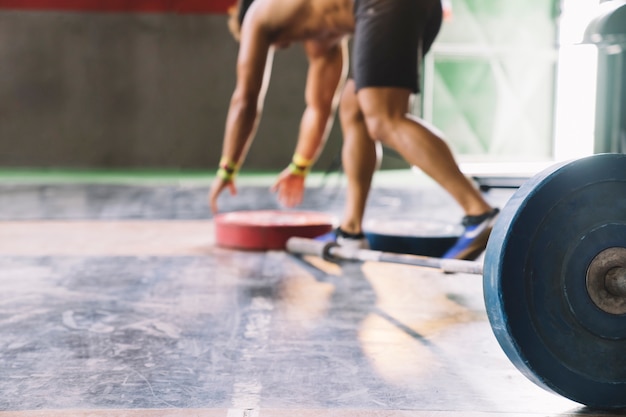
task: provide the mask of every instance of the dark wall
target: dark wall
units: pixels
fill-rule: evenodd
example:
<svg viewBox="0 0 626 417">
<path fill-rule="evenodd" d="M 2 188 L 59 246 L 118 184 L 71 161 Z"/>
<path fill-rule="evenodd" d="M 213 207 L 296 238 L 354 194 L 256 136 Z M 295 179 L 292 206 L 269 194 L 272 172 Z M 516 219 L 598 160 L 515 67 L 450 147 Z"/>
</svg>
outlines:
<svg viewBox="0 0 626 417">
<path fill-rule="evenodd" d="M 46 11 L 0 11 L 0 167 L 41 168 L 116 168 L 213 169 L 218 162 L 228 103 L 235 81 L 234 69 L 238 45 L 228 33 L 225 15 L 188 15 L 141 13 L 97 13 Z M 298 46 L 276 53 L 272 80 L 266 102 L 264 116 L 246 164 L 246 169 L 277 170 L 285 166 L 291 157 L 304 104 L 303 99 L 306 59 Z M 341 137 L 337 122 L 318 167 L 327 167 L 339 152 Z"/>
</svg>

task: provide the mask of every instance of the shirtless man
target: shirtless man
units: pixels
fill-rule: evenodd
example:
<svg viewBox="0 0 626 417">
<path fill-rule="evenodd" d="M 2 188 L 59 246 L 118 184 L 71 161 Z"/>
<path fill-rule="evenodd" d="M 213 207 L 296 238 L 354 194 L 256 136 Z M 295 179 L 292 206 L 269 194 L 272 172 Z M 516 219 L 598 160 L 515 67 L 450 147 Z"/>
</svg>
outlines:
<svg viewBox="0 0 626 417">
<path fill-rule="evenodd" d="M 419 167 L 452 195 L 466 213 L 463 221 L 466 231 L 444 257 L 462 259 L 475 259 L 484 249 L 498 210 L 492 208 L 459 169 L 449 148 L 437 131 L 409 113 L 409 100 L 412 93 L 418 92 L 418 58 L 428 51 L 440 28 L 442 11 L 440 0 L 253 0 L 243 0 L 242 16 L 240 46 L 237 67 L 237 84 L 230 104 L 218 176 L 212 185 L 209 198 L 212 210 L 217 212 L 217 197 L 226 188 L 235 193 L 234 175 L 244 159 L 258 121 L 273 49 L 285 47 L 294 42 L 302 42 L 309 60 L 306 93 L 306 107 L 292 164 L 281 173 L 274 188 L 279 194 L 279 202 L 291 207 L 300 202 L 304 176 L 319 154 L 331 123 L 337 95 L 345 76 L 346 60 L 346 37 L 353 34 L 353 81 L 347 82 L 341 102 L 340 115 L 344 137 L 342 160 L 348 181 L 348 190 L 345 211 L 339 228 L 326 238 L 335 239 L 338 243 L 365 246 L 366 242 L 362 233 L 363 214 L 376 162 L 375 141 L 395 150 L 411 165 Z"/>
<path fill-rule="evenodd" d="M 236 189 L 232 176 L 241 165 L 253 138 L 260 117 L 267 84 L 269 80 L 274 50 L 287 47 L 294 42 L 302 42 L 309 64 L 305 91 L 306 107 L 301 120 L 298 139 L 292 163 L 282 172 L 273 188 L 278 194 L 279 202 L 288 207 L 298 206 L 302 199 L 306 174 L 321 152 L 330 131 L 339 99 L 340 90 L 346 78 L 348 64 L 347 35 L 353 31 L 354 25 L 351 0 L 340 2 L 336 0 L 240 0 L 236 12 L 229 23 L 231 30 L 240 43 L 237 67 L 237 84 L 231 100 L 226 125 L 220 170 L 211 190 L 210 202 L 213 213 L 217 211 L 217 197 L 226 186 L 235 195 Z"/>
</svg>

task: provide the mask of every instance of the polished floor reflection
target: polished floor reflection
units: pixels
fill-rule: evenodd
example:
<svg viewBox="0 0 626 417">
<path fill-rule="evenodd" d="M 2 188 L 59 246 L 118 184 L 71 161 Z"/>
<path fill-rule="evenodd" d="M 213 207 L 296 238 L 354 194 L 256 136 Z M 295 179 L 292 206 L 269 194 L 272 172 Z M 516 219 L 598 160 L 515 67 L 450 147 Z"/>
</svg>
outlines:
<svg viewBox="0 0 626 417">
<path fill-rule="evenodd" d="M 207 189 L 143 188 L 101 188 L 93 194 L 93 186 L 26 186 L 13 184 L 0 186 L 3 202 L 0 212 L 0 417 L 63 416 L 281 417 L 352 416 L 522 416 L 621 415 L 590 410 L 535 386 L 515 369 L 498 346 L 487 321 L 480 277 L 384 263 L 331 263 L 312 257 L 298 258 L 279 251 L 243 252 L 215 247 L 211 220 L 202 203 Z M 369 213 L 405 211 L 410 192 L 395 190 L 376 190 L 377 201 Z M 436 190 L 419 194 L 423 209 L 447 202 Z M 381 195 L 406 201 L 394 209 Z M 264 194 L 266 189 L 244 189 L 243 195 Z M 508 195 L 495 192 L 488 197 L 503 202 Z M 313 205 L 322 206 L 327 195 L 323 194 Z M 329 209 L 341 208 L 340 198 Z"/>
</svg>

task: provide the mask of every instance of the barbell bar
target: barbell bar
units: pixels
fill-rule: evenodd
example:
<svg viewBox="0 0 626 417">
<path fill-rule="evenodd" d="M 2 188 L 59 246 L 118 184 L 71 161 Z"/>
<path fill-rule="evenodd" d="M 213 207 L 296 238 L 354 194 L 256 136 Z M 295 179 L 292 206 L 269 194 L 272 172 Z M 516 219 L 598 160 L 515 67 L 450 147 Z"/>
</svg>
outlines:
<svg viewBox="0 0 626 417">
<path fill-rule="evenodd" d="M 292 237 L 287 240 L 286 248 L 288 252 L 304 256 L 309 255 L 320 257 L 330 261 L 360 261 L 365 262 L 369 261 L 393 263 L 439 269 L 447 273 L 457 273 L 482 274 L 483 269 L 483 265 L 479 262 L 421 256 L 417 255 L 395 253 L 366 249 L 357 249 L 339 245 L 333 242 L 322 242 L 311 239 L 299 237 Z"/>
<path fill-rule="evenodd" d="M 408 254 L 403 254 L 373 250 L 352 248 L 339 245 L 334 242 L 323 242 L 308 238 L 292 237 L 287 240 L 286 248 L 288 252 L 303 256 L 317 256 L 329 261 L 350 261 L 394 263 L 420 267 L 439 269 L 445 273 L 461 273 L 483 275 L 483 264 L 479 262 L 431 257 Z M 608 295 L 614 297 L 621 297 L 626 305 L 626 267 L 614 267 L 605 271 L 599 279 L 601 285 L 599 289 L 595 289 L 597 293 L 604 291 Z"/>
<path fill-rule="evenodd" d="M 326 259 L 387 262 L 434 268 L 447 272 L 482 274 L 486 311 L 492 330 L 504 352 L 521 373 L 542 388 L 590 407 L 604 409 L 626 408 L 626 154 L 598 154 L 577 160 L 556 164 L 529 179 L 512 196 L 502 209 L 495 223 L 485 251 L 484 263 L 434 258 L 361 249 L 352 249 L 300 238 L 290 238 L 287 243 L 287 250 L 293 253 L 320 256 Z"/>
</svg>

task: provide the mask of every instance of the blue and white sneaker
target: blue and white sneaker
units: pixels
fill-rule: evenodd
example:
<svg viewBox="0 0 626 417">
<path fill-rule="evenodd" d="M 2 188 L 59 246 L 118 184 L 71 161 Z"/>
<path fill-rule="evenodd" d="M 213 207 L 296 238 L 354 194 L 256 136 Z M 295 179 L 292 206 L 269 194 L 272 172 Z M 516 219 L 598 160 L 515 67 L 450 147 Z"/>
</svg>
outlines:
<svg viewBox="0 0 626 417">
<path fill-rule="evenodd" d="M 491 211 L 482 215 L 474 216 L 465 216 L 462 221 L 462 224 L 465 228 L 464 232 L 457 241 L 443 256 L 444 259 L 476 260 L 485 249 L 492 229 L 499 212 L 498 207 Z"/>
<path fill-rule="evenodd" d="M 343 231 L 339 226 L 337 228 L 323 235 L 317 237 L 313 240 L 328 243 L 334 242 L 343 247 L 356 250 L 361 249 L 369 249 L 369 243 L 366 237 L 363 233 L 353 234 Z"/>
</svg>

